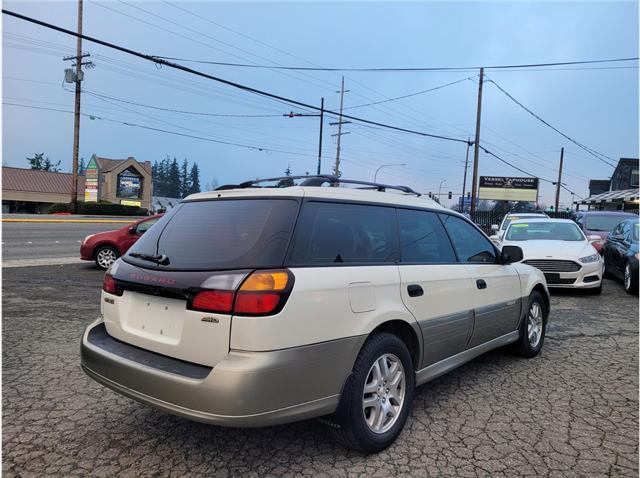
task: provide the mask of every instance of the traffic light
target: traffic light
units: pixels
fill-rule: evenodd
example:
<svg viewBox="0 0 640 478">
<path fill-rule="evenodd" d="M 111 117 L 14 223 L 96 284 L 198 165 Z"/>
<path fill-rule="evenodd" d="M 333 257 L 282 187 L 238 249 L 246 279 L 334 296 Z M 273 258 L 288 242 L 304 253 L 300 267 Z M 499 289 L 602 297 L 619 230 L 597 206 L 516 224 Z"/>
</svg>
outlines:
<svg viewBox="0 0 640 478">
<path fill-rule="evenodd" d="M 452 197 L 452 193 L 450 190 L 448 193 L 448 199 L 450 199 L 451 201 Z"/>
</svg>

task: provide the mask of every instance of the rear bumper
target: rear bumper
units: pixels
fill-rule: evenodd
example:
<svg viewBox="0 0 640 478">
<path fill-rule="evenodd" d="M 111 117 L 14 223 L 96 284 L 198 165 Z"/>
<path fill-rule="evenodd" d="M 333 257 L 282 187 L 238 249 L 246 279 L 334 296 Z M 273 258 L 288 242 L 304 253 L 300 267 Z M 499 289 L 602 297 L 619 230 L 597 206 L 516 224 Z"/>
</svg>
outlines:
<svg viewBox="0 0 640 478">
<path fill-rule="evenodd" d="M 96 321 L 85 330 L 81 346 L 81 361 L 83 370 L 96 381 L 126 396 L 167 412 L 190 419 L 217 425 L 243 427 L 267 426 L 296 421 L 333 413 L 338 405 L 343 384 L 350 373 L 360 348 L 366 337 L 359 336 L 277 351 L 260 352 L 232 351 L 209 372 L 205 371 L 202 378 L 194 378 L 193 374 L 183 373 L 179 367 L 170 372 L 154 365 L 152 361 L 136 359 L 136 353 L 114 353 L 113 348 L 88 340 L 89 333 L 94 327 L 101 326 L 102 321 Z M 136 348 L 121 342 L 119 346 Z M 165 357 L 169 361 L 175 360 Z"/>
</svg>

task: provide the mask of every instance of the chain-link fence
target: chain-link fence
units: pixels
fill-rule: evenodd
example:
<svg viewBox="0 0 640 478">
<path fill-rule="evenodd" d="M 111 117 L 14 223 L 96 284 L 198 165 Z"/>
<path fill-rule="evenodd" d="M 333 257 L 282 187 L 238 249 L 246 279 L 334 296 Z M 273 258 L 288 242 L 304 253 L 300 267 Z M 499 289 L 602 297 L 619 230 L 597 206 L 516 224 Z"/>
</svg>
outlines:
<svg viewBox="0 0 640 478">
<path fill-rule="evenodd" d="M 492 224 L 500 225 L 505 214 L 492 211 L 475 211 L 473 215 L 470 216 L 471 220 L 483 230 L 486 234 L 490 235 L 492 234 L 491 227 Z M 570 211 L 561 211 L 557 212 L 546 212 L 547 215 L 552 218 L 571 219 L 573 216 L 574 212 Z"/>
</svg>

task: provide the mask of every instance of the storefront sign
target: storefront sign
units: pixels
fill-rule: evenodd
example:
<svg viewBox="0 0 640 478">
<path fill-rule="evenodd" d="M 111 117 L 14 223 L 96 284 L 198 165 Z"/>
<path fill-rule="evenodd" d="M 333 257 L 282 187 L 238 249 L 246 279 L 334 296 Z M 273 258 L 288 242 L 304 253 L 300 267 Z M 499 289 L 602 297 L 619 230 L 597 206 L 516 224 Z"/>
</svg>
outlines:
<svg viewBox="0 0 640 478">
<path fill-rule="evenodd" d="M 94 158 L 92 157 L 84 171 L 85 179 L 85 189 L 84 198 L 85 202 L 98 202 L 98 184 L 99 178 L 98 167 Z"/>
<path fill-rule="evenodd" d="M 528 177 L 508 177 L 480 176 L 479 195 L 480 199 L 520 201 L 536 202 L 538 197 L 538 178 Z"/>
</svg>

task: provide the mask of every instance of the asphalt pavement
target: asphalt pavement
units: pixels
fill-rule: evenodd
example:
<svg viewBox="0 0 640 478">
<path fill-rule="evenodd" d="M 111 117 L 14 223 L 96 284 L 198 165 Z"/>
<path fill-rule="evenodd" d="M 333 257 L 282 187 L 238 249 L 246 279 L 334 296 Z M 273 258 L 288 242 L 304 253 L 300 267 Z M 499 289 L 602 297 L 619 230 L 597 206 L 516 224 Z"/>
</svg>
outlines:
<svg viewBox="0 0 640 478">
<path fill-rule="evenodd" d="M 84 216 L 68 216 L 4 215 L 2 226 L 2 255 L 3 261 L 40 259 L 55 258 L 66 258 L 79 257 L 79 245 L 86 236 L 98 232 L 117 229 L 135 221 L 138 218 L 124 217 Z M 46 219 L 63 221 L 80 220 L 88 222 L 6 222 L 5 219 L 38 220 Z M 110 221 L 108 220 L 125 222 L 92 222 L 95 221 Z"/>
<path fill-rule="evenodd" d="M 93 382 L 80 370 L 79 345 L 84 327 L 98 316 L 102 273 L 88 264 L 3 269 L 3 397 L 3 476 L 184 476 L 249 477 L 266 476 L 345 477 L 434 476 L 479 477 L 548 476 L 638 476 L 638 297 L 626 294 L 620 284 L 606 279 L 601 297 L 569 292 L 554 294 L 547 337 L 541 355 L 528 361 L 501 350 L 493 351 L 419 388 L 405 430 L 391 447 L 381 453 L 366 457 L 335 444 L 327 426 L 317 420 L 261 429 L 229 429 L 197 423 L 160 412 L 119 395 Z"/>
</svg>

